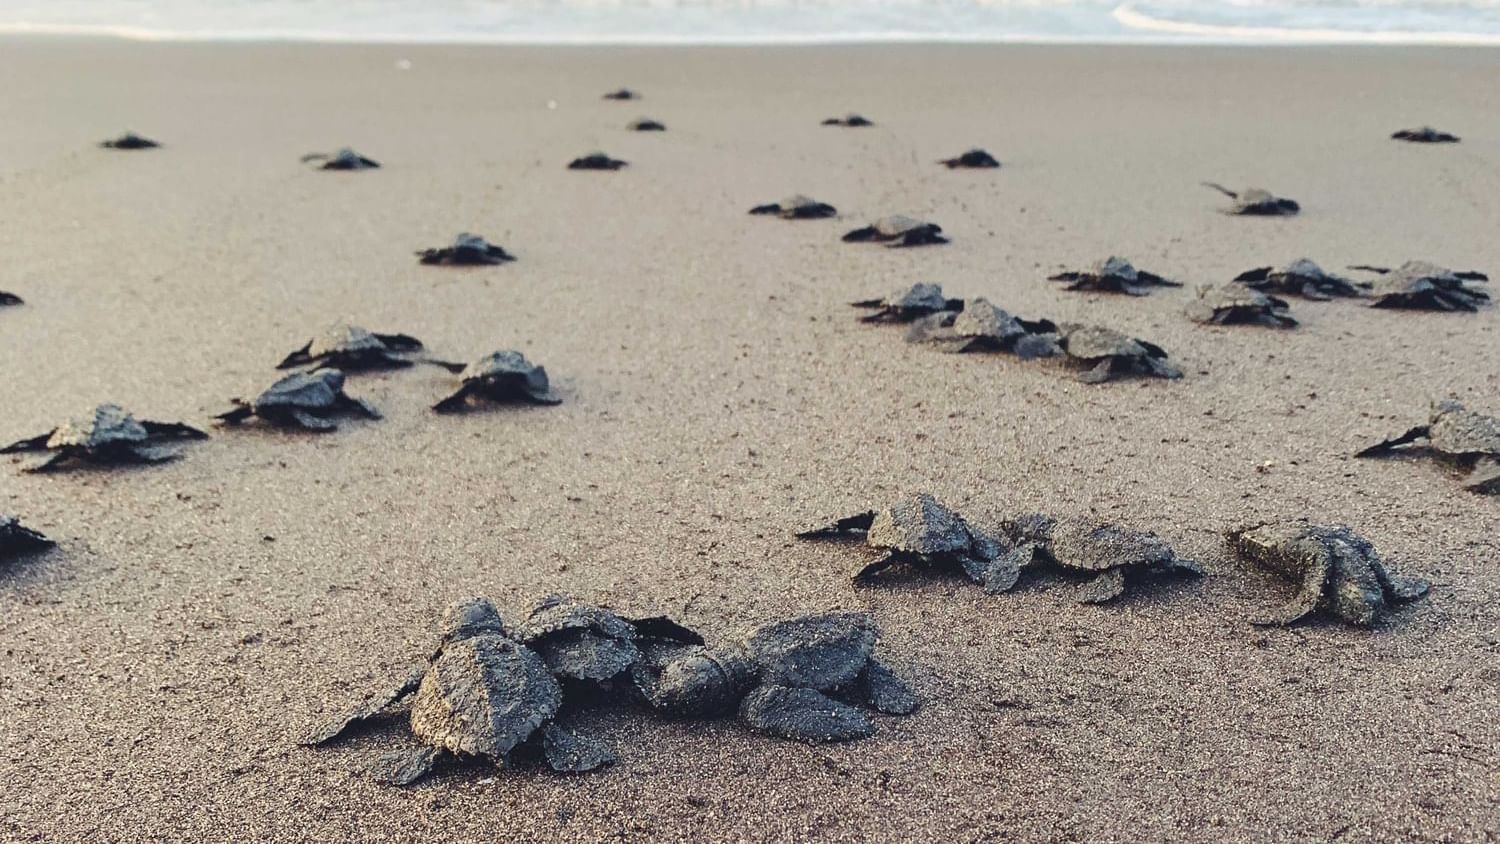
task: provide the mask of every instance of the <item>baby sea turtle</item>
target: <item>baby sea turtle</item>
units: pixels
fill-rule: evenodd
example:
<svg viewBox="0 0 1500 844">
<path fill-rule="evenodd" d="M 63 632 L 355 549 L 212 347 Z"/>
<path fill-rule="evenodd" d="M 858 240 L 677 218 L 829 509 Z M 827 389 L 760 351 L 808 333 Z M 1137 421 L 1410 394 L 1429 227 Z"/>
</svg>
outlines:
<svg viewBox="0 0 1500 844">
<path fill-rule="evenodd" d="M 1263 625 L 1287 625 L 1317 611 L 1328 612 L 1349 623 L 1362 626 L 1373 626 L 1377 615 L 1394 603 L 1413 600 L 1427 593 L 1429 584 L 1421 579 L 1391 575 L 1369 541 L 1345 526 L 1314 525 L 1303 521 L 1259 525 L 1227 532 L 1227 539 L 1232 551 L 1300 585 L 1295 597 L 1276 614 L 1253 621 Z"/>
<path fill-rule="evenodd" d="M 402 368 L 412 366 L 414 362 L 400 355 L 422 349 L 422 343 L 410 335 L 373 333 L 363 328 L 343 323 L 337 323 L 328 327 L 303 346 L 289 354 L 277 365 L 278 370 L 313 365 L 317 368 L 332 368 L 350 372 L 378 369 Z"/>
<path fill-rule="evenodd" d="M 16 516 L 0 512 L 0 559 L 5 559 L 42 550 L 53 546 L 55 543 L 40 532 L 33 530 L 22 525 Z"/>
<path fill-rule="evenodd" d="M 251 402 L 233 398 L 234 409 L 214 417 L 224 424 L 238 425 L 253 416 L 277 427 L 297 427 L 317 432 L 333 431 L 337 428 L 336 417 L 356 415 L 372 419 L 382 418 L 379 412 L 364 400 L 349 396 L 344 392 L 345 374 L 338 369 L 320 369 L 310 373 L 298 372 L 280 378 Z"/>
<path fill-rule="evenodd" d="M 617 170 L 627 166 L 627 162 L 612 158 L 602 152 L 594 152 L 574 159 L 567 165 L 567 169 L 574 170 Z"/>
<path fill-rule="evenodd" d="M 1435 403 L 1428 424 L 1414 427 L 1402 434 L 1359 451 L 1355 456 L 1361 458 L 1391 455 L 1399 450 L 1440 457 L 1454 463 L 1469 473 L 1463 482 L 1464 487 L 1473 492 L 1488 494 L 1500 493 L 1500 419 L 1469 410 L 1459 402 L 1451 399 Z"/>
<path fill-rule="evenodd" d="M 1197 298 L 1184 309 L 1189 318 L 1200 323 L 1221 325 L 1250 324 L 1278 328 L 1292 328 L 1299 323 L 1290 315 L 1289 304 L 1284 300 L 1238 284 L 1227 284 L 1199 289 Z"/>
<path fill-rule="evenodd" d="M 1370 285 L 1356 283 L 1342 277 L 1327 273 L 1312 260 L 1301 258 L 1279 267 L 1262 267 L 1246 271 L 1235 277 L 1233 281 L 1260 291 L 1296 295 L 1313 300 L 1327 300 L 1337 297 L 1361 297 Z"/>
<path fill-rule="evenodd" d="M 539 654 L 558 680 L 610 685 L 617 678 L 628 674 L 642 656 L 641 647 L 651 643 L 659 646 L 666 643 L 679 647 L 703 645 L 702 636 L 665 618 L 627 619 L 605 608 L 580 603 L 562 595 L 550 595 L 541 601 L 515 629 L 514 638 Z"/>
<path fill-rule="evenodd" d="M 466 365 L 434 362 L 460 375 L 462 383 L 456 392 L 434 405 L 432 409 L 441 413 L 455 412 L 467 408 L 469 397 L 486 399 L 497 403 L 520 402 L 549 405 L 559 404 L 561 400 L 551 389 L 546 371 L 542 366 L 531 364 L 519 351 L 497 351 Z"/>
<path fill-rule="evenodd" d="M 975 148 L 965 152 L 959 156 L 942 160 L 938 163 L 945 165 L 950 169 L 964 168 L 973 169 L 999 168 L 1002 164 L 984 149 Z"/>
<path fill-rule="evenodd" d="M 1013 352 L 1024 359 L 1053 356 L 1061 353 L 1054 323 L 1047 320 L 1029 321 L 1013 315 L 983 298 L 975 298 L 964 303 L 961 311 L 942 311 L 914 320 L 906 337 L 908 342 L 933 344 L 950 353 L 981 351 Z"/>
<path fill-rule="evenodd" d="M 665 125 L 658 121 L 647 118 L 640 118 L 627 123 L 627 129 L 633 131 L 665 131 Z"/>
<path fill-rule="evenodd" d="M 640 95 L 636 92 L 627 88 L 621 88 L 614 91 L 609 92 L 603 95 L 602 99 L 608 100 L 625 101 L 636 100 L 640 99 Z"/>
<path fill-rule="evenodd" d="M 1102 603 L 1112 601 L 1123 593 L 1128 577 L 1138 574 L 1181 574 L 1199 576 L 1204 572 L 1196 562 L 1178 557 L 1170 545 L 1153 533 L 1085 520 L 1058 520 L 1039 513 L 1007 520 L 1002 530 L 1014 547 L 1001 557 L 997 568 L 1012 582 L 1030 565 L 1039 561 L 1050 563 L 1066 571 L 1091 575 L 1093 579 L 1085 587 L 1080 599 L 1083 603 Z"/>
<path fill-rule="evenodd" d="M 355 171 L 380 168 L 379 163 L 361 155 L 348 147 L 340 149 L 333 154 L 319 153 L 312 153 L 302 156 L 301 161 L 305 163 L 318 163 L 321 170 L 342 171 Z"/>
<path fill-rule="evenodd" d="M 843 117 L 831 117 L 822 121 L 822 125 L 827 126 L 856 127 L 865 127 L 874 126 L 873 122 L 858 114 L 851 113 Z"/>
<path fill-rule="evenodd" d="M 406 786 L 429 773 L 444 756 L 479 757 L 506 767 L 513 752 L 526 745 L 542 744 L 543 756 L 554 769 L 566 771 L 588 770 L 613 761 L 613 754 L 603 746 L 562 729 L 553 722 L 563 704 L 562 688 L 541 656 L 508 635 L 497 609 L 486 599 L 472 598 L 458 603 L 445 613 L 440 644 L 426 665 L 415 667 L 399 684 L 370 696 L 359 704 L 311 730 L 300 743 L 319 746 L 344 734 L 350 727 L 376 717 L 408 696 L 412 696 L 408 726 L 422 745 L 385 754 L 370 769 L 377 781 Z"/>
<path fill-rule="evenodd" d="M 814 219 L 834 217 L 837 213 L 836 207 L 799 194 L 784 199 L 777 203 L 772 203 L 755 206 L 748 213 L 756 215 L 775 215 L 785 219 Z"/>
<path fill-rule="evenodd" d="M 945 297 L 941 285 L 926 283 L 918 283 L 905 290 L 898 290 L 883 298 L 862 300 L 851 303 L 854 307 L 872 309 L 876 312 L 860 317 L 861 322 L 907 322 L 940 312 L 961 310 L 964 306 L 962 299 L 952 299 Z"/>
<path fill-rule="evenodd" d="M 15 294 L 4 291 L 0 291 L 0 306 L 15 306 L 24 304 L 24 300 Z"/>
<path fill-rule="evenodd" d="M 838 519 L 828 524 L 794 534 L 798 539 L 823 539 L 862 536 L 865 544 L 881 553 L 880 557 L 864 565 L 852 578 L 859 584 L 893 565 L 902 564 L 916 569 L 960 572 L 978 583 L 987 584 L 994 578 L 992 567 L 1004 551 L 995 539 L 971 527 L 959 514 L 943 505 L 930 494 L 922 493 L 905 497 L 883 511 L 869 511 Z"/>
<path fill-rule="evenodd" d="M 127 132 L 117 138 L 101 141 L 100 146 L 104 148 L 124 150 L 136 150 L 156 148 L 161 145 L 157 142 L 131 132 Z"/>
<path fill-rule="evenodd" d="M 419 263 L 426 265 L 471 266 L 480 265 L 494 265 L 516 260 L 503 247 L 490 243 L 481 236 L 465 232 L 457 235 L 450 246 L 420 250 L 415 253 L 419 258 Z"/>
<path fill-rule="evenodd" d="M 1392 139 L 1418 143 L 1456 143 L 1460 141 L 1459 137 L 1453 134 L 1441 131 L 1429 126 L 1423 126 L 1418 128 L 1399 130 L 1391 135 Z"/>
<path fill-rule="evenodd" d="M 27 472 L 46 472 L 61 468 L 71 461 L 90 462 L 98 464 L 155 463 L 177 459 L 177 453 L 161 451 L 157 446 L 170 441 L 207 439 L 207 433 L 184 424 L 138 420 L 117 404 L 101 404 L 84 416 L 69 420 L 49 432 L 13 443 L 0 449 L 0 454 L 50 450 L 54 454 L 42 463 L 26 468 Z"/>
<path fill-rule="evenodd" d="M 662 663 L 645 663 L 634 675 L 642 696 L 657 710 L 675 717 L 706 717 L 737 709 L 741 720 L 757 732 L 810 743 L 842 741 L 866 737 L 875 729 L 865 709 L 899 716 L 914 712 L 919 703 L 913 690 L 872 654 L 880 633 L 873 619 L 866 613 L 843 612 L 811 615 L 760 626 L 715 647 L 684 647 Z"/>
<path fill-rule="evenodd" d="M 845 234 L 841 240 L 848 242 L 879 242 L 891 247 L 907 247 L 925 245 L 944 244 L 949 242 L 947 238 L 941 235 L 941 226 L 901 215 L 895 215 L 878 219 L 868 226 L 853 230 Z"/>
<path fill-rule="evenodd" d="M 1454 271 L 1426 261 L 1409 261 L 1394 269 L 1364 265 L 1357 265 L 1350 268 L 1377 273 L 1382 277 L 1372 287 L 1372 307 L 1383 308 L 1474 312 L 1490 299 L 1488 292 L 1473 286 L 1470 282 L 1488 282 L 1488 275 L 1475 271 Z"/>
<path fill-rule="evenodd" d="M 1063 272 L 1049 277 L 1050 281 L 1067 282 L 1066 290 L 1124 293 L 1137 296 L 1148 295 L 1153 287 L 1181 287 L 1181 283 L 1147 272 L 1139 270 L 1126 260 L 1115 256 L 1096 262 L 1088 270 Z"/>
<path fill-rule="evenodd" d="M 1234 215 L 1261 216 L 1289 216 L 1297 214 L 1300 210 L 1300 205 L 1294 200 L 1278 197 L 1263 189 L 1257 188 L 1249 188 L 1238 191 L 1233 191 L 1213 182 L 1203 182 L 1204 185 L 1220 192 L 1234 200 L 1233 205 L 1225 212 Z"/>
<path fill-rule="evenodd" d="M 1182 372 L 1169 362 L 1167 352 L 1161 347 L 1147 341 L 1134 338 L 1112 329 L 1093 325 L 1065 324 L 1059 327 L 1058 344 L 1068 357 L 1091 366 L 1078 377 L 1084 383 L 1100 383 L 1133 374 L 1172 379 L 1181 378 Z"/>
</svg>

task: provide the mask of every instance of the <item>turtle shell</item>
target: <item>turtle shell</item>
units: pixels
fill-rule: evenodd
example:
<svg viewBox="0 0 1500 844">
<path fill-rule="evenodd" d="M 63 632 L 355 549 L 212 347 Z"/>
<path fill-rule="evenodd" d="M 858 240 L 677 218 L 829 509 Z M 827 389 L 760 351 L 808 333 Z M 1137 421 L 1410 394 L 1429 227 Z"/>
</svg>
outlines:
<svg viewBox="0 0 1500 844">
<path fill-rule="evenodd" d="M 1226 324 L 1243 324 L 1250 323 L 1270 325 L 1280 327 L 1294 327 L 1298 323 L 1289 313 L 1290 306 L 1285 300 L 1271 296 L 1240 284 L 1225 284 L 1199 291 L 1198 298 L 1187 306 L 1186 313 L 1192 320 L 1203 323 Z"/>
<path fill-rule="evenodd" d="M 1447 454 L 1463 456 L 1500 455 L 1500 419 L 1469 410 L 1458 402 L 1449 400 L 1440 403 L 1435 407 L 1428 429 L 1428 437 L 1431 447 Z"/>
<path fill-rule="evenodd" d="M 93 450 L 117 445 L 144 443 L 151 437 L 146 429 L 129 413 L 116 404 L 98 405 L 89 415 L 68 420 L 54 430 L 45 445 L 50 449 L 73 447 Z"/>
<path fill-rule="evenodd" d="M 929 229 L 935 225 L 914 218 L 902 215 L 892 215 L 875 220 L 871 226 L 877 236 L 883 239 L 894 239 L 902 236 L 910 232 Z"/>
<path fill-rule="evenodd" d="M 1061 333 L 1065 350 L 1070 356 L 1085 360 L 1095 360 L 1107 357 L 1166 357 L 1165 351 L 1155 345 L 1138 340 L 1113 329 L 1100 326 L 1085 325 L 1081 326 L 1065 326 Z"/>
<path fill-rule="evenodd" d="M 744 651 L 757 668 L 761 683 L 827 691 L 847 686 L 859 676 L 871 658 L 879 630 L 868 613 L 845 612 L 813 615 L 767 624 L 753 630 L 740 640 Z"/>
<path fill-rule="evenodd" d="M 457 753 L 503 758 L 555 716 L 562 702 L 562 691 L 543 659 L 527 647 L 503 636 L 490 634 L 473 637 L 447 645 L 424 676 L 412 703 L 410 720 L 413 733 L 428 744 Z"/>
<path fill-rule="evenodd" d="M 337 323 L 327 327 L 311 340 L 306 354 L 314 359 L 335 355 L 355 355 L 368 352 L 387 351 L 391 349 L 373 333 L 363 328 L 343 323 Z"/>
<path fill-rule="evenodd" d="M 258 396 L 253 403 L 257 411 L 282 409 L 317 410 L 332 408 L 337 404 L 345 383 L 345 375 L 341 370 L 325 368 L 310 373 L 298 372 L 279 379 Z"/>
<path fill-rule="evenodd" d="M 634 641 L 638 635 L 635 626 L 607 609 L 579 603 L 563 596 L 554 595 L 547 598 L 517 627 L 516 636 L 519 641 L 537 651 L 553 673 L 560 677 L 597 682 L 609 679 L 630 668 L 642 655 Z"/>
<path fill-rule="evenodd" d="M 983 298 L 975 298 L 965 304 L 964 309 L 955 315 L 951 328 L 957 336 L 967 338 L 987 338 L 1005 342 L 1029 333 L 1019 319 Z"/>
<path fill-rule="evenodd" d="M 1051 555 L 1060 566 L 1083 571 L 1097 572 L 1117 568 L 1168 569 L 1182 567 L 1186 561 L 1181 561 L 1167 542 L 1153 533 L 1128 529 L 1115 525 L 1081 521 L 1056 523 L 1051 527 L 1049 548 Z"/>
<path fill-rule="evenodd" d="M 866 534 L 866 542 L 871 546 L 903 553 L 930 556 L 949 554 L 965 554 L 973 546 L 973 536 L 967 524 L 958 514 L 944 506 L 931 495 L 924 493 L 913 496 L 877 513 Z"/>
</svg>

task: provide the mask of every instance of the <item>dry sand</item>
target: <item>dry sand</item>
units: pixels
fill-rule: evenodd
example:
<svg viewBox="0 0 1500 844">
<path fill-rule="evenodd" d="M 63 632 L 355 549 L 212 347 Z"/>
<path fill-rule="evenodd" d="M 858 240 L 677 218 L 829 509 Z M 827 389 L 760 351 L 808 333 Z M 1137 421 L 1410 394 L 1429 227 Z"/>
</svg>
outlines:
<svg viewBox="0 0 1500 844">
<path fill-rule="evenodd" d="M 352 380 L 388 417 L 323 437 L 228 431 L 162 468 L 30 477 L 0 465 L 0 504 L 62 541 L 60 551 L 13 567 L 0 580 L 0 836 L 7 840 L 953 840 L 1493 840 L 1500 821 L 1496 760 L 1500 690 L 1500 508 L 1425 462 L 1351 460 L 1352 449 L 1407 426 L 1445 394 L 1500 413 L 1500 316 L 1378 312 L 1350 303 L 1294 303 L 1300 331 L 1202 328 L 1180 315 L 1191 288 L 1136 299 L 1063 293 L 1044 276 L 1113 252 L 1194 284 L 1306 254 L 1327 266 L 1423 259 L 1500 271 L 1500 51 L 1036 48 L 582 49 L 167 45 L 11 39 L 0 43 L 0 286 L 29 300 L 0 314 L 0 440 L 35 434 L 72 410 L 114 399 L 146 417 L 199 422 L 270 379 L 278 358 L 332 318 L 415 334 L 445 358 L 516 346 L 547 366 L 567 400 L 562 406 L 437 418 L 426 409 L 452 382 L 436 368 Z M 622 762 L 586 778 L 459 768 L 409 791 L 376 786 L 353 769 L 400 738 L 396 725 L 324 752 L 297 748 L 292 739 L 323 712 L 396 674 L 429 640 L 429 624 L 450 599 L 486 593 L 512 614 L 551 589 L 638 611 L 666 611 L 717 636 L 749 623 L 828 607 L 867 608 L 884 625 L 884 652 L 928 702 L 863 743 L 815 748 L 748 735 L 736 726 L 603 718 Z M 1091 514 L 1155 529 L 1212 571 L 1203 581 L 1147 585 L 1111 607 L 1076 606 L 1071 582 L 1042 577 L 998 598 L 964 582 L 894 577 L 878 588 L 850 588 L 858 550 L 792 542 L 792 528 L 923 488 L 980 515 L 1027 508 Z M 1057 364 L 937 354 L 856 322 L 844 303 L 922 279 L 1032 315 L 1100 320 L 1166 345 L 1187 377 L 1086 387 Z M 1226 556 L 1219 531 L 1248 520 L 1302 515 L 1352 523 L 1405 572 L 1432 579 L 1432 595 L 1371 632 L 1329 623 L 1263 631 L 1246 619 L 1287 597 L 1289 587 Z M 900 251 L 837 242 L 844 229 L 895 211 L 930 216 L 954 237 L 948 247 Z M 419 268 L 410 253 L 462 230 L 490 235 L 521 260 L 480 272 Z M 1265 186 L 1304 202 L 1295 220 L 1231 219 L 1199 179 Z M 797 190 L 838 205 L 842 220 L 795 223 L 746 216 L 746 208 Z M 298 155 L 346 143 L 386 163 L 375 174 L 323 174 L 298 166 Z M 1427 121 L 1465 136 L 1454 148 L 1389 142 L 1389 131 Z M 932 163 L 980 144 L 1006 162 L 1001 171 L 951 172 Z M 162 139 L 165 150 L 113 154 L 92 144 L 127 127 Z M 621 173 L 567 173 L 565 161 L 598 147 L 632 163 Z M 818 120 L 856 108 L 879 122 L 873 130 L 822 129 Z M 647 94 L 638 104 L 598 99 L 622 83 Z M 666 122 L 665 134 L 622 130 L 642 113 Z"/>
</svg>

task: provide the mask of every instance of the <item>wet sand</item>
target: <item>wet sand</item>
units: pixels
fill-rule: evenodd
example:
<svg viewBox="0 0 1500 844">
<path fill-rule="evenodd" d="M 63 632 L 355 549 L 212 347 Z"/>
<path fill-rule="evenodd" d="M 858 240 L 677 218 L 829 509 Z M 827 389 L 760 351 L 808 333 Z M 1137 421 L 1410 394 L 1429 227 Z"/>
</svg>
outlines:
<svg viewBox="0 0 1500 844">
<path fill-rule="evenodd" d="M 1500 51 L 1471 50 L 1043 48 L 599 49 L 163 45 L 20 39 L 0 42 L 0 285 L 29 303 L 0 313 L 0 441 L 34 435 L 75 410 L 113 399 L 144 417 L 200 423 L 274 378 L 273 364 L 331 319 L 417 335 L 437 357 L 465 359 L 513 346 L 548 368 L 565 404 L 440 418 L 427 410 L 454 382 L 434 367 L 350 379 L 387 417 L 324 436 L 229 430 L 159 468 L 32 477 L 0 463 L 0 504 L 61 541 L 60 549 L 0 573 L 0 837 L 9 840 L 1042 840 L 1489 840 L 1499 825 L 1500 501 L 1471 495 L 1430 462 L 1351 460 L 1353 450 L 1419 422 L 1430 400 L 1450 395 L 1500 414 L 1500 316 L 1379 312 L 1348 302 L 1293 302 L 1301 329 L 1205 328 L 1181 316 L 1193 286 L 1305 255 L 1328 267 L 1426 258 L 1461 269 L 1500 270 Z M 815 748 L 750 735 L 732 723 L 671 723 L 633 714 L 598 719 L 622 761 L 584 778 L 460 767 L 407 791 L 375 785 L 354 770 L 402 739 L 396 723 L 324 752 L 295 747 L 294 737 L 326 711 L 395 676 L 429 644 L 429 625 L 451 599 L 484 593 L 513 615 L 550 590 L 639 612 L 669 612 L 714 637 L 765 619 L 833 607 L 870 609 L 883 627 L 886 659 L 917 686 L 927 705 L 862 742 Z M 1040 508 L 1156 529 L 1212 576 L 1140 585 L 1112 607 L 1077 606 L 1073 581 L 1041 576 L 1000 597 L 962 581 L 894 576 L 874 588 L 851 588 L 857 548 L 793 542 L 793 529 L 921 489 L 980 517 Z M 845 303 L 918 281 L 1034 316 L 1104 322 L 1166 346 L 1186 378 L 1084 386 L 1058 363 L 943 354 L 902 344 L 899 329 L 860 326 Z M 1302 515 L 1354 525 L 1402 572 L 1432 579 L 1432 594 L 1369 632 L 1326 622 L 1262 630 L 1247 619 L 1289 597 L 1290 587 L 1227 556 L 1219 532 L 1233 524 Z M 1190 286 L 1141 298 L 1067 293 L 1044 277 L 1115 252 Z M 908 251 L 839 243 L 840 233 L 890 212 L 939 221 L 952 244 Z M 477 231 L 519 256 L 513 265 L 473 271 L 418 267 L 411 251 Z M 1232 219 L 1200 179 L 1266 187 L 1303 202 L 1297 219 Z M 796 191 L 837 205 L 841 220 L 788 223 L 744 213 Z M 297 157 L 349 144 L 386 165 L 371 174 L 313 173 Z M 1461 134 L 1456 147 L 1399 145 L 1388 133 L 1425 122 Z M 999 171 L 949 171 L 933 162 L 982 145 L 1005 162 Z M 163 150 L 117 154 L 92 145 L 127 128 L 162 140 Z M 618 173 L 566 172 L 565 162 L 597 147 L 632 164 Z M 817 124 L 853 109 L 880 125 L 851 131 Z M 646 94 L 633 104 L 598 99 L 622 84 Z M 643 114 L 667 123 L 666 133 L 625 132 Z"/>
</svg>

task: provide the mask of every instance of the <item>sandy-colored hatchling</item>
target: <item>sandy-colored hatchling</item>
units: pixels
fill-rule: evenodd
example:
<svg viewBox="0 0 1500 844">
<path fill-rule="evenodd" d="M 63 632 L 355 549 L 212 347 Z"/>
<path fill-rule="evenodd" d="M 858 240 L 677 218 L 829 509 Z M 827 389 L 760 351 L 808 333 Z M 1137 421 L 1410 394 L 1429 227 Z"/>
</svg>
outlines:
<svg viewBox="0 0 1500 844">
<path fill-rule="evenodd" d="M 294 373 L 279 379 L 252 400 L 232 399 L 233 408 L 214 417 L 221 424 L 238 425 L 254 417 L 276 427 L 297 428 L 315 432 L 336 431 L 338 418 L 346 417 L 381 418 L 381 414 L 365 400 L 348 395 L 344 390 L 345 374 L 338 369 L 320 369 L 315 371 Z"/>
<path fill-rule="evenodd" d="M 51 472 L 75 462 L 109 465 L 167 462 L 178 458 L 178 453 L 160 448 L 171 442 L 206 439 L 208 434 L 187 424 L 139 420 L 117 404 L 102 404 L 86 414 L 66 421 L 49 432 L 15 442 L 0 449 L 0 454 L 46 451 L 52 454 L 46 461 L 25 468 L 29 472 Z"/>
<path fill-rule="evenodd" d="M 1213 182 L 1205 182 L 1202 184 L 1227 196 L 1233 201 L 1230 207 L 1224 210 L 1226 214 L 1246 216 L 1291 216 L 1300 213 L 1300 204 L 1294 200 L 1276 196 L 1266 190 L 1259 188 L 1247 188 L 1235 191 Z"/>
<path fill-rule="evenodd" d="M 405 334 L 377 333 L 346 323 L 335 323 L 325 328 L 301 347 L 291 352 L 277 365 L 278 369 L 305 367 L 338 369 L 348 373 L 369 370 L 411 367 L 414 361 L 406 355 L 424 348 L 417 338 Z"/>
<path fill-rule="evenodd" d="M 1095 263 L 1086 270 L 1060 272 L 1049 277 L 1050 281 L 1063 282 L 1069 291 L 1114 292 L 1137 296 L 1147 296 L 1155 287 L 1182 287 L 1181 283 L 1136 268 L 1128 261 L 1117 256 L 1111 256 Z"/>
<path fill-rule="evenodd" d="M 941 225 L 902 215 L 895 215 L 881 218 L 867 226 L 849 231 L 841 239 L 846 242 L 876 242 L 892 248 L 945 244 L 949 242 L 941 233 Z"/>
<path fill-rule="evenodd" d="M 1356 457 L 1378 457 L 1406 453 L 1439 458 L 1453 464 L 1466 474 L 1462 482 L 1465 489 L 1482 494 L 1500 494 L 1500 419 L 1470 410 L 1458 401 L 1450 399 L 1438 402 L 1433 406 L 1428 422 L 1411 428 L 1403 434 L 1368 447 L 1356 453 Z"/>
</svg>

